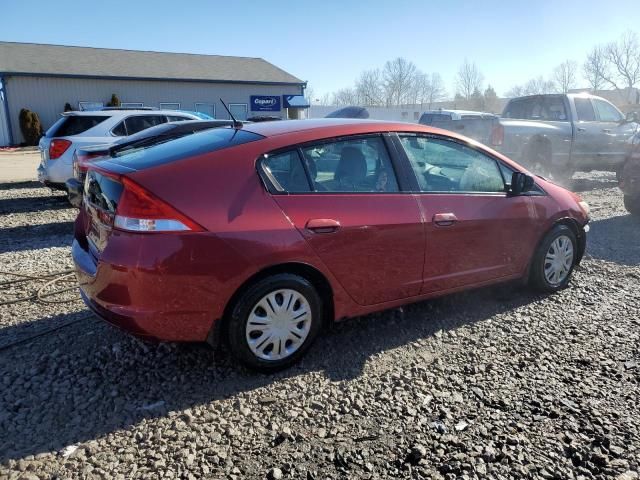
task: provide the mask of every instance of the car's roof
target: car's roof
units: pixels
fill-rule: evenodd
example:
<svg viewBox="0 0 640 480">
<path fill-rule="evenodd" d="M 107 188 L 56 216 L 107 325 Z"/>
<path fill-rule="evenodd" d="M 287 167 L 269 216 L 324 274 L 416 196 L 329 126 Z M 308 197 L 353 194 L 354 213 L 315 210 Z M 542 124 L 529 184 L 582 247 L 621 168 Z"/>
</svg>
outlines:
<svg viewBox="0 0 640 480">
<path fill-rule="evenodd" d="M 480 111 L 461 110 L 453 109 L 438 109 L 436 110 L 427 110 L 422 114 L 431 114 L 448 113 L 452 113 L 460 115 L 481 115 L 498 116 L 492 113 Z"/>
<path fill-rule="evenodd" d="M 266 137 L 269 137 L 297 132 L 306 132 L 314 130 L 336 130 L 338 134 L 342 131 L 346 134 L 370 131 L 370 132 L 387 131 L 406 131 L 441 132 L 437 129 L 432 129 L 426 126 L 413 123 L 401 122 L 393 122 L 377 120 L 349 119 L 337 118 L 323 118 L 319 119 L 293 120 L 253 123 L 242 127 L 243 129 Z"/>
<path fill-rule="evenodd" d="M 141 115 L 172 115 L 197 117 L 192 113 L 173 110 L 150 110 L 128 109 L 124 109 L 120 110 L 98 110 L 76 111 L 70 111 L 61 113 L 64 116 L 104 116 L 111 117 L 118 116 Z"/>
</svg>

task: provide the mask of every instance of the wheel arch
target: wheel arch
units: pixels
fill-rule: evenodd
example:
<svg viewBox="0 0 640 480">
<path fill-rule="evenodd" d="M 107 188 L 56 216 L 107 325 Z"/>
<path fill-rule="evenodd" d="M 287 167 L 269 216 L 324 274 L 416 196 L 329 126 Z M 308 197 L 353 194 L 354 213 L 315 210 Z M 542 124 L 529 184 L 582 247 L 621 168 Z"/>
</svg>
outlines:
<svg viewBox="0 0 640 480">
<path fill-rule="evenodd" d="M 578 244 L 578 250 L 576 258 L 576 265 L 580 264 L 586 248 L 586 234 L 577 221 L 570 217 L 562 217 L 553 222 L 550 227 L 541 234 L 528 264 L 526 273 L 524 278 L 528 279 L 530 275 L 533 262 L 535 255 L 545 238 L 556 226 L 563 225 L 571 229 L 576 237 Z"/>
<path fill-rule="evenodd" d="M 316 288 L 323 301 L 323 323 L 327 324 L 334 319 L 334 293 L 330 283 L 327 279 L 325 275 L 316 268 L 308 264 L 300 262 L 287 262 L 285 263 L 268 266 L 257 272 L 244 281 L 231 297 L 225 306 L 222 318 L 216 319 L 213 324 L 206 341 L 213 346 L 217 346 L 226 336 L 226 324 L 233 308 L 234 308 L 239 299 L 250 286 L 263 279 L 276 274 L 285 273 L 297 275 L 306 279 Z"/>
</svg>

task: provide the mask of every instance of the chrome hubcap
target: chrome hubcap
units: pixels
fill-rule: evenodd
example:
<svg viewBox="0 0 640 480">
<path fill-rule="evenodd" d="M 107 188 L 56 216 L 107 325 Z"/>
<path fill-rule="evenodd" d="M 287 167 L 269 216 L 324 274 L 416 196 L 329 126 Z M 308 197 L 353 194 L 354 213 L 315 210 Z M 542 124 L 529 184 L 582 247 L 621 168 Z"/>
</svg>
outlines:
<svg viewBox="0 0 640 480">
<path fill-rule="evenodd" d="M 251 351 L 256 357 L 266 360 L 279 360 L 290 356 L 300 348 L 308 336 L 312 320 L 311 310 L 307 299 L 297 291 L 290 289 L 280 289 L 266 295 L 256 303 L 249 316 L 246 327 L 246 340 Z"/>
<path fill-rule="evenodd" d="M 568 275 L 573 262 L 573 245 L 569 237 L 562 235 L 554 240 L 546 253 L 544 265 L 544 272 L 546 280 L 552 285 L 556 285 L 562 283 Z"/>
</svg>

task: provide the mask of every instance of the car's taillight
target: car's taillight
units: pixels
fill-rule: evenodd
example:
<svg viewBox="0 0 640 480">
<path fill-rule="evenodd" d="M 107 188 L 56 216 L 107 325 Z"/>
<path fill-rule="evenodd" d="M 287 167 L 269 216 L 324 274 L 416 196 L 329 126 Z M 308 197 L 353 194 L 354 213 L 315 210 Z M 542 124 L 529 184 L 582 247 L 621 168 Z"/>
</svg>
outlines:
<svg viewBox="0 0 640 480">
<path fill-rule="evenodd" d="M 89 163 L 103 157 L 107 156 L 109 152 L 102 152 L 90 153 L 76 150 L 73 157 L 73 168 L 75 177 L 78 178 L 83 177 L 88 169 Z"/>
<path fill-rule="evenodd" d="M 504 126 L 498 123 L 493 128 L 491 134 L 491 144 L 494 146 L 499 146 L 503 144 L 504 140 Z"/>
<path fill-rule="evenodd" d="M 130 179 L 125 177 L 120 177 L 119 181 L 125 186 L 116 208 L 114 227 L 121 230 L 136 232 L 152 232 L 204 231 L 204 228 Z"/>
<path fill-rule="evenodd" d="M 49 148 L 49 159 L 57 159 L 65 153 L 72 143 L 71 141 L 63 139 L 55 139 L 51 141 Z"/>
</svg>

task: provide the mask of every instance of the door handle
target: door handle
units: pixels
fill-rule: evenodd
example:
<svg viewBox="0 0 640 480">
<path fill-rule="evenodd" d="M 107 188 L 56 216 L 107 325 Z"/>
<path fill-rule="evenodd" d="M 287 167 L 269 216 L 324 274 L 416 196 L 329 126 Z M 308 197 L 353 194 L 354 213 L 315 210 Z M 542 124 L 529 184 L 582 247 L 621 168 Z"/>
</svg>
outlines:
<svg viewBox="0 0 640 480">
<path fill-rule="evenodd" d="M 577 130 L 579 132 L 586 132 L 586 128 L 582 127 L 578 127 Z"/>
<path fill-rule="evenodd" d="M 449 226 L 454 224 L 458 220 L 455 214 L 451 213 L 439 213 L 434 215 L 433 221 L 436 225 L 443 226 Z"/>
<path fill-rule="evenodd" d="M 602 132 L 607 133 L 611 133 L 611 129 L 602 129 Z"/>
<path fill-rule="evenodd" d="M 336 220 L 332 219 L 309 219 L 305 225 L 306 229 L 310 230 L 316 233 L 332 233 L 336 231 L 340 228 L 340 222 Z"/>
</svg>

